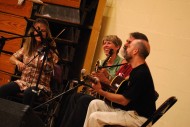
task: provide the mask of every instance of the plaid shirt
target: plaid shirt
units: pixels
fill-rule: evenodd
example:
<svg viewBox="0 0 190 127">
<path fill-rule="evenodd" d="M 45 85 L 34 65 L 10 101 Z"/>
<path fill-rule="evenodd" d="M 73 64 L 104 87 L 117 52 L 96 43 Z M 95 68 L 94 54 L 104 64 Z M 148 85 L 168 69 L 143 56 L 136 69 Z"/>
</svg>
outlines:
<svg viewBox="0 0 190 127">
<path fill-rule="evenodd" d="M 41 57 L 45 55 L 38 55 L 38 54 L 37 50 L 33 55 L 29 57 L 24 54 L 24 49 L 22 48 L 13 54 L 18 60 L 23 61 L 23 62 L 26 66 L 26 67 L 22 72 L 21 79 L 15 81 L 20 87 L 21 90 L 25 90 L 27 88 L 31 86 L 36 86 L 39 75 L 40 69 L 42 64 L 40 64 L 40 61 L 43 61 Z M 53 67 L 53 66 L 54 65 L 49 62 L 46 62 L 49 64 L 44 65 L 38 86 L 39 89 L 43 89 L 47 91 L 50 91 L 50 87 L 49 83 L 50 83 L 51 72 L 49 72 L 47 73 L 45 69 Z M 50 66 L 51 64 L 52 66 Z"/>
</svg>

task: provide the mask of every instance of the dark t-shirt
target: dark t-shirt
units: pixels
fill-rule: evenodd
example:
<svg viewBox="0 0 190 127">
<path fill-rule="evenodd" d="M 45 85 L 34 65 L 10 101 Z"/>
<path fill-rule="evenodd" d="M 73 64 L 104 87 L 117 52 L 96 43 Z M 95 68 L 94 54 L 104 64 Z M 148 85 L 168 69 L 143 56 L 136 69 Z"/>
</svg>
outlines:
<svg viewBox="0 0 190 127">
<path fill-rule="evenodd" d="M 130 74 L 129 80 L 122 83 L 124 84 L 121 85 L 125 86 L 125 88 L 122 92 L 123 96 L 131 100 L 128 105 L 124 107 L 119 107 L 122 108 L 124 110 L 134 110 L 141 116 L 143 116 L 147 118 L 151 116 L 155 111 L 156 110 L 155 101 L 155 92 L 154 85 L 151 74 L 147 65 L 145 64 L 143 64 L 139 66 L 135 68 L 134 68 Z"/>
</svg>

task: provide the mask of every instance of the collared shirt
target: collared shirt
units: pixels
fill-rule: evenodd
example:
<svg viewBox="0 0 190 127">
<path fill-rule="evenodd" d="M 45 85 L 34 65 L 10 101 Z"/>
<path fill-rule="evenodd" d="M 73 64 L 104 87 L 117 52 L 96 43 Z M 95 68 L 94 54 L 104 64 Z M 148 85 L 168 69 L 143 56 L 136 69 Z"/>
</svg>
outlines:
<svg viewBox="0 0 190 127">
<path fill-rule="evenodd" d="M 110 76 L 109 79 L 111 79 L 109 80 L 114 79 L 112 78 L 116 76 L 116 72 L 119 70 L 120 66 L 115 66 L 117 67 L 110 67 L 106 68 L 106 69 Z M 122 63 L 123 59 L 124 58 L 122 58 L 117 55 L 116 59 L 114 61 L 113 65 L 117 65 Z M 103 59 L 101 62 L 101 66 L 104 61 Z"/>
<path fill-rule="evenodd" d="M 26 67 L 22 72 L 21 79 L 16 80 L 15 82 L 19 85 L 21 90 L 25 90 L 27 88 L 31 86 L 35 86 L 37 85 L 37 81 L 39 77 L 39 73 L 42 65 L 40 61 L 42 61 L 44 55 L 42 54 L 38 54 L 37 50 L 32 56 L 28 56 L 24 54 L 24 49 L 22 48 L 16 52 L 12 55 L 14 56 L 21 61 L 26 65 Z M 48 62 L 47 61 L 45 65 L 44 63 L 44 68 L 43 68 L 41 76 L 39 81 L 38 86 L 39 89 L 43 89 L 47 91 L 50 91 L 50 86 L 49 86 L 51 74 L 51 72 L 47 72 L 47 68 L 51 68 L 53 66 L 49 66 L 52 65 Z"/>
</svg>

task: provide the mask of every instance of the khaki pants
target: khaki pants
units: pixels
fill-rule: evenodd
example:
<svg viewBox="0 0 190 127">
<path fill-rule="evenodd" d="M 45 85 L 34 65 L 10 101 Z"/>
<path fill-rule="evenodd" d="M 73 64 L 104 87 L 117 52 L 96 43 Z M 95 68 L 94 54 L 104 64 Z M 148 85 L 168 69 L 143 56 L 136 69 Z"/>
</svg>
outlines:
<svg viewBox="0 0 190 127">
<path fill-rule="evenodd" d="M 135 111 L 126 111 L 119 109 L 115 109 L 107 105 L 104 101 L 96 99 L 96 100 L 91 101 L 90 105 L 89 105 L 85 121 L 84 126 L 85 127 L 102 127 L 105 125 L 119 125 L 129 127 L 140 127 L 147 119 L 147 118 L 139 116 Z"/>
</svg>

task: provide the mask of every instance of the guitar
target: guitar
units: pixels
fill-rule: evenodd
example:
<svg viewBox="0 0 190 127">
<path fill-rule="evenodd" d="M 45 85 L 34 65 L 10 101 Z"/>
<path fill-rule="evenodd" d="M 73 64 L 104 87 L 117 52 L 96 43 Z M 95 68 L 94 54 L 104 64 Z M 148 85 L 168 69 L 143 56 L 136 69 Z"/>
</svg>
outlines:
<svg viewBox="0 0 190 127">
<path fill-rule="evenodd" d="M 114 52 L 113 49 L 110 49 L 109 54 L 101 66 L 100 67 L 100 62 L 99 59 L 96 63 L 95 70 L 96 74 L 98 71 L 99 70 L 105 66 L 110 59 Z M 97 98 L 101 99 L 104 98 L 100 95 L 96 93 L 94 96 Z M 105 84 L 103 83 L 101 82 L 101 84 Z"/>
<path fill-rule="evenodd" d="M 111 86 L 111 90 L 110 88 L 106 91 L 108 91 L 112 93 L 118 94 L 123 92 L 123 90 L 124 90 L 129 86 L 125 84 L 128 84 L 128 78 L 130 77 L 123 78 L 125 77 L 119 76 L 117 76 L 115 77 L 114 78 L 111 82 L 110 86 Z M 116 107 L 120 106 L 121 108 L 121 105 L 116 103 L 112 102 L 104 97 L 104 99 L 103 99 L 106 103 L 107 104 L 112 107 Z"/>
<path fill-rule="evenodd" d="M 108 84 L 101 84 L 102 88 L 103 89 L 112 93 L 113 93 L 117 94 L 122 92 L 127 86 L 126 83 L 128 83 L 128 78 L 130 77 L 125 78 L 121 76 L 117 76 L 112 80 L 110 85 Z M 86 81 L 87 81 L 87 80 L 92 82 L 96 84 L 97 84 L 98 81 L 99 80 L 89 75 L 87 75 L 82 78 Z M 102 98 L 98 98 L 104 100 L 108 105 L 114 107 L 118 107 L 119 104 L 117 104 L 108 100 L 104 97 Z"/>
</svg>

